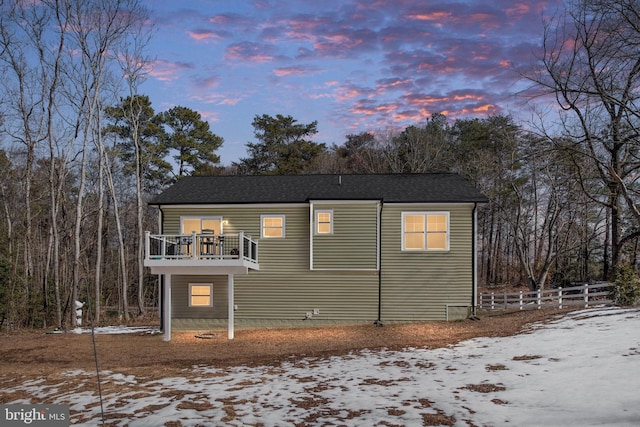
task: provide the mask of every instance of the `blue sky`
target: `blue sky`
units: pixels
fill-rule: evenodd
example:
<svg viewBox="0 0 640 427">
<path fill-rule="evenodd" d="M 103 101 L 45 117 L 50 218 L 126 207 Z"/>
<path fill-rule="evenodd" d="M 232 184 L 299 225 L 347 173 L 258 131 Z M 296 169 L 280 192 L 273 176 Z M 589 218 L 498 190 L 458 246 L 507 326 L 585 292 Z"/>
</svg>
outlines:
<svg viewBox="0 0 640 427">
<path fill-rule="evenodd" d="M 251 122 L 256 115 L 290 115 L 303 124 L 318 120 L 317 142 L 342 144 L 347 134 L 369 131 L 380 132 L 422 123 L 434 113 L 443 112 L 452 120 L 462 117 L 482 117 L 492 114 L 524 114 L 523 97 L 516 95 L 525 85 L 518 74 L 531 67 L 541 42 L 543 15 L 553 10 L 560 0 L 533 1 L 513 0 L 478 1 L 370 0 L 277 1 L 273 0 L 192 0 L 186 1 L 146 0 L 157 30 L 147 52 L 153 59 L 149 77 L 140 88 L 141 93 L 149 96 L 157 113 L 178 105 L 194 109 L 210 122 L 212 131 L 225 139 L 220 153 L 222 164 L 228 164 L 246 155 L 245 143 L 255 142 Z"/>
</svg>

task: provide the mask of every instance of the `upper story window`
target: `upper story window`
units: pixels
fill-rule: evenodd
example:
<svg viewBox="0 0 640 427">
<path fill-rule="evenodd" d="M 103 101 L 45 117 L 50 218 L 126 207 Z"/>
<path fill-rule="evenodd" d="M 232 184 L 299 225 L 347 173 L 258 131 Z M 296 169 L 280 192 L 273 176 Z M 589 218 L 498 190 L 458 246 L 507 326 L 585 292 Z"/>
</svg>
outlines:
<svg viewBox="0 0 640 427">
<path fill-rule="evenodd" d="M 333 211 L 329 210 L 317 210 L 315 213 L 316 230 L 316 234 L 322 235 L 323 234 L 333 234 Z"/>
<path fill-rule="evenodd" d="M 266 238 L 285 238 L 285 215 L 261 215 L 261 237 Z"/>
<path fill-rule="evenodd" d="M 190 234 L 194 232 L 197 234 L 222 234 L 222 217 L 181 217 L 181 234 Z"/>
<path fill-rule="evenodd" d="M 449 212 L 402 212 L 402 251 L 436 251 L 449 250 Z"/>
</svg>

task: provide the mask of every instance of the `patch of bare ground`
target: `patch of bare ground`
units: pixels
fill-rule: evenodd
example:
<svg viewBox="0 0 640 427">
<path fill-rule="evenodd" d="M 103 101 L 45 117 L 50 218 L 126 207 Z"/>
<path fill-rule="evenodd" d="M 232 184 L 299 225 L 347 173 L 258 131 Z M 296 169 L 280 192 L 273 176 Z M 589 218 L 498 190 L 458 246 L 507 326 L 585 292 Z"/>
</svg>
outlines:
<svg viewBox="0 0 640 427">
<path fill-rule="evenodd" d="M 555 310 L 537 310 L 511 313 L 495 312 L 479 314 L 481 321 L 434 322 L 390 324 L 380 327 L 369 325 L 269 329 L 237 329 L 235 340 L 227 340 L 225 331 L 221 331 L 212 339 L 197 339 L 194 332 L 174 332 L 171 342 L 165 342 L 159 335 L 96 335 L 99 369 L 134 375 L 140 379 L 152 380 L 178 374 L 185 369 L 197 366 L 225 367 L 243 365 L 270 365 L 275 367 L 284 360 L 295 362 L 305 357 L 323 357 L 352 354 L 364 350 L 443 347 L 476 337 L 502 337 L 524 332 L 528 324 L 551 319 L 562 312 Z M 46 378 L 48 383 L 58 380 L 64 382 L 64 372 L 77 369 L 88 371 L 95 370 L 92 340 L 89 334 L 46 334 L 42 331 L 24 330 L 0 334 L 0 379 L 6 387 L 32 379 Z M 0 404 L 17 398 L 0 392 Z"/>
<path fill-rule="evenodd" d="M 542 356 L 536 355 L 525 355 L 521 356 L 514 356 L 512 359 L 512 360 L 517 361 L 523 361 L 536 360 L 542 358 Z"/>
<path fill-rule="evenodd" d="M 491 365 L 488 365 L 484 368 L 488 371 L 492 371 L 507 370 L 509 369 L 503 364 L 495 364 Z"/>
<path fill-rule="evenodd" d="M 462 388 L 467 389 L 475 392 L 484 393 L 489 393 L 507 390 L 504 386 L 500 384 L 493 384 L 484 383 L 480 384 L 470 384 Z"/>
</svg>

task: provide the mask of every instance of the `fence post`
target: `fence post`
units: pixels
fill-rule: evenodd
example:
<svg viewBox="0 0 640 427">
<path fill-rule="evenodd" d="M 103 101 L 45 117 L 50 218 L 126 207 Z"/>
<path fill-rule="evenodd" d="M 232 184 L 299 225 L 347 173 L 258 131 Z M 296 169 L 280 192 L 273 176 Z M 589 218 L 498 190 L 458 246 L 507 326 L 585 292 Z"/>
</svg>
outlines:
<svg viewBox="0 0 640 427">
<path fill-rule="evenodd" d="M 558 295 L 559 309 L 562 309 L 563 307 L 562 291 L 562 287 L 559 287 L 558 290 Z"/>
<path fill-rule="evenodd" d="M 507 293 L 505 290 L 504 294 L 503 305 L 505 311 L 508 307 Z"/>
<path fill-rule="evenodd" d="M 522 289 L 519 293 L 519 309 L 522 310 L 523 310 L 523 293 Z"/>
<path fill-rule="evenodd" d="M 494 308 L 495 299 L 494 296 L 494 292 L 491 292 L 491 310 L 495 309 Z"/>
<path fill-rule="evenodd" d="M 537 308 L 540 309 L 542 308 L 541 301 L 541 290 L 539 287 L 537 290 Z"/>
<path fill-rule="evenodd" d="M 589 304 L 589 290 L 588 283 L 585 283 L 584 288 L 584 308 L 588 308 Z"/>
</svg>

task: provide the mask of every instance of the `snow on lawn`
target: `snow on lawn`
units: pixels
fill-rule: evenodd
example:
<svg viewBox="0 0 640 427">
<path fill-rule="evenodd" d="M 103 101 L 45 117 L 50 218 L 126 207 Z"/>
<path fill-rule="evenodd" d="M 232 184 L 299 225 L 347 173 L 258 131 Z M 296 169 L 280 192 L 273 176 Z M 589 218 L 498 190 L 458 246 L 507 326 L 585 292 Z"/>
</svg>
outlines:
<svg viewBox="0 0 640 427">
<path fill-rule="evenodd" d="M 471 339 L 452 347 L 432 350 L 408 348 L 402 351 L 365 351 L 345 356 L 325 358 L 307 358 L 272 366 L 217 369 L 201 366 L 185 371 L 184 377 L 148 381 L 112 372 L 102 373 L 105 417 L 109 425 L 150 426 L 281 426 L 285 425 L 406 426 L 424 425 L 489 426 L 628 426 L 640 424 L 640 406 L 638 400 L 640 369 L 640 309 L 599 308 L 573 312 L 546 324 L 537 325 L 528 333 L 512 337 Z M 68 372 L 70 379 L 79 385 L 72 391 L 59 391 L 70 387 L 35 381 L 7 391 L 21 391 L 44 402 L 70 404 L 72 422 L 82 425 L 99 425 L 100 409 L 98 398 L 88 385 L 95 381 L 95 372 Z M 29 403 L 25 400 L 6 403 Z"/>
<path fill-rule="evenodd" d="M 73 333 L 82 334 L 96 333 L 94 334 L 130 334 L 134 333 L 139 334 L 160 334 L 159 328 L 156 326 L 106 326 L 102 327 L 96 327 L 92 329 L 90 328 L 76 328 L 70 331 Z"/>
</svg>

